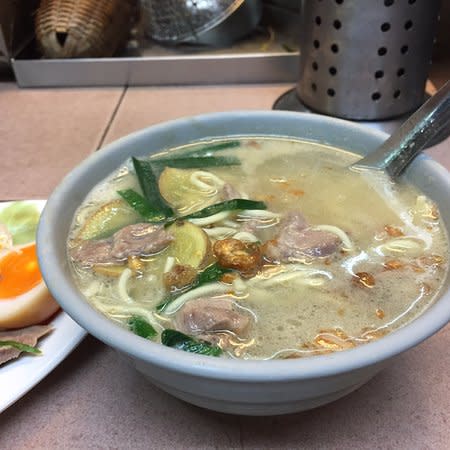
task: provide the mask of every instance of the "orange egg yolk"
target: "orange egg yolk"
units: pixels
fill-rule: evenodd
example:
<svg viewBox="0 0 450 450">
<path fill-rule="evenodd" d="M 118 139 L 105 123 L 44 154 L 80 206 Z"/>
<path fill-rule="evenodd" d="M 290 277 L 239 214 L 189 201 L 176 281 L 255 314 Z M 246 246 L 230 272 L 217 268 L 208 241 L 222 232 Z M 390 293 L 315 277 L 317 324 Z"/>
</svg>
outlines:
<svg viewBox="0 0 450 450">
<path fill-rule="evenodd" d="M 10 251 L 7 255 L 0 259 L 0 300 L 18 296 L 30 290 L 41 282 L 42 278 L 39 269 L 36 252 L 36 244 Z"/>
</svg>

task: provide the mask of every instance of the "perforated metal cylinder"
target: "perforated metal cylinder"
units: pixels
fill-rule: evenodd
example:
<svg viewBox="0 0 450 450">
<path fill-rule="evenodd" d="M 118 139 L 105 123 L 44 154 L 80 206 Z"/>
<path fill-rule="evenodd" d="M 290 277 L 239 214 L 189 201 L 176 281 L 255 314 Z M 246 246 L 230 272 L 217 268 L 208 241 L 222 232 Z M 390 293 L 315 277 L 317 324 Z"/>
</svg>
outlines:
<svg viewBox="0 0 450 450">
<path fill-rule="evenodd" d="M 313 110 L 330 115 L 357 120 L 371 120 L 391 118 L 414 110 L 423 102 L 425 87 L 440 4 L 440 0 L 304 0 L 302 8 L 300 75 L 296 90 L 301 101 Z"/>
</svg>

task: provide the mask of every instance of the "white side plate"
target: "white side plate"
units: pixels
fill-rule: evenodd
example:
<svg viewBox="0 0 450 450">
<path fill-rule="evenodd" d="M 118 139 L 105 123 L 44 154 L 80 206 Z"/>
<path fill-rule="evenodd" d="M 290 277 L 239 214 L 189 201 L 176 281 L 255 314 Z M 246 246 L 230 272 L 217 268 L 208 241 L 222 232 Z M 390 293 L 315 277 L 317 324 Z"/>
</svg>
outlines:
<svg viewBox="0 0 450 450">
<path fill-rule="evenodd" d="M 38 356 L 23 355 L 16 359 L 11 361 L 0 367 L 0 413 L 20 398 L 32 388 L 55 368 L 81 341 L 86 336 L 86 331 L 78 325 L 64 312 L 60 310 L 49 324 L 55 329 L 50 334 L 39 340 L 38 347 L 43 351 L 42 355 Z M 41 211 L 45 204 L 45 200 L 30 200 L 29 202 L 35 204 Z M 0 203 L 0 210 L 1 210 L 13 202 Z"/>
</svg>

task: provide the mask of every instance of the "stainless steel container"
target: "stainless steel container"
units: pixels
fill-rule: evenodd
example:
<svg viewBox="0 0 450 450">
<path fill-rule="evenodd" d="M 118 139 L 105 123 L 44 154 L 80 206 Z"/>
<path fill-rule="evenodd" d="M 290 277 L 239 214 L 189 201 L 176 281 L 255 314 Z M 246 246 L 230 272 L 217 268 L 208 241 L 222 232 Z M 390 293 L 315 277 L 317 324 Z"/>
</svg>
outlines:
<svg viewBox="0 0 450 450">
<path fill-rule="evenodd" d="M 201 1 L 181 0 L 140 0 L 142 10 L 144 31 L 148 36 L 160 42 L 173 43 L 185 42 L 204 45 L 221 46 L 226 46 L 245 36 L 253 30 L 261 18 L 262 12 L 262 4 L 260 0 L 205 0 Z"/>
<path fill-rule="evenodd" d="M 296 90 L 298 96 L 303 103 L 313 110 L 330 115 L 357 120 L 387 119 L 407 113 L 415 109 L 423 102 L 425 87 L 440 4 L 439 0 L 308 0 L 303 2 L 302 10 L 300 75 Z"/>
</svg>

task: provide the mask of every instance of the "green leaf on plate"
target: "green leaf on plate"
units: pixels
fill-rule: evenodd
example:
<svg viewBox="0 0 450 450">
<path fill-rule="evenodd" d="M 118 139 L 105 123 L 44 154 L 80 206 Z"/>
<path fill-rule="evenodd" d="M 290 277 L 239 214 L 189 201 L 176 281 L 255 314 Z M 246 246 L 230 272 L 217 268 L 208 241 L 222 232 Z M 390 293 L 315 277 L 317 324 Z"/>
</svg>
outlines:
<svg viewBox="0 0 450 450">
<path fill-rule="evenodd" d="M 22 352 L 30 353 L 38 355 L 42 353 L 37 347 L 35 347 L 15 341 L 11 341 L 7 340 L 9 341 L 0 341 L 0 347 L 9 347 L 13 348 Z"/>
</svg>

